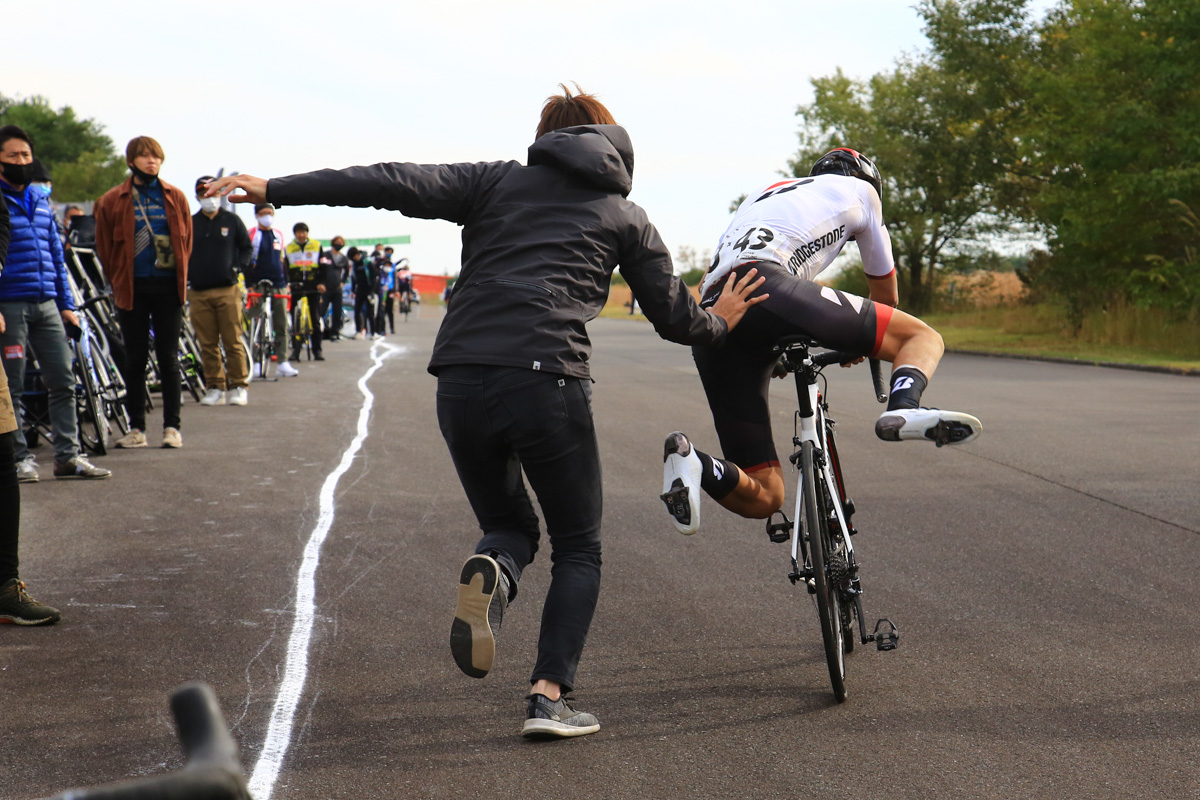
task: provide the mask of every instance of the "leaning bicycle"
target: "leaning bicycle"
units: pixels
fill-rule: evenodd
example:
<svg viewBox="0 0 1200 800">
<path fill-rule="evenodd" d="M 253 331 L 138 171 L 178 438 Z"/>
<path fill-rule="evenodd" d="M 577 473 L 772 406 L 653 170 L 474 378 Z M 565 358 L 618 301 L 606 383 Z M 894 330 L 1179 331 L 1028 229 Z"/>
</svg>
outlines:
<svg viewBox="0 0 1200 800">
<path fill-rule="evenodd" d="M 793 454 L 788 458 L 798 473 L 794 516 L 790 521 L 782 511 L 775 512 L 765 526 L 771 542 L 790 542 L 791 569 L 787 576 L 793 584 L 802 584 L 815 598 L 827 664 L 834 694 L 839 702 L 846 700 L 845 657 L 854 649 L 856 636 L 863 645 L 874 641 L 879 651 L 891 651 L 899 645 L 899 631 L 887 618 L 878 620 L 871 635 L 863 630 L 862 583 L 852 538 L 857 532 L 851 521 L 856 507 L 847 495 L 834 435 L 835 423 L 828 415 L 827 391 L 821 391 L 822 369 L 831 364 L 849 363 L 857 357 L 837 352 L 809 353 L 816 343 L 806 337 L 796 336 L 782 338 L 775 346 L 781 368 L 795 377 L 799 407 L 794 418 Z M 870 361 L 877 399 L 887 401 L 877 360 Z"/>
</svg>

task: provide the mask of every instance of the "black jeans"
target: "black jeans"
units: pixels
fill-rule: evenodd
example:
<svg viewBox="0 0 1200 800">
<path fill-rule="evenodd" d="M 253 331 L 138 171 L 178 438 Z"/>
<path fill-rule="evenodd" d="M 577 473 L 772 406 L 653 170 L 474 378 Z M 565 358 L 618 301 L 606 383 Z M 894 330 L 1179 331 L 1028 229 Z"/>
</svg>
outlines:
<svg viewBox="0 0 1200 800">
<path fill-rule="evenodd" d="M 15 432 L 0 434 L 0 584 L 19 576 L 19 564 L 18 555 L 20 512 L 20 495 L 14 456 L 16 445 L 16 437 L 21 434 Z"/>
<path fill-rule="evenodd" d="M 473 365 L 442 367 L 438 379 L 437 402 L 438 420 L 462 484 L 484 534 L 474 552 L 492 553 L 512 579 L 513 597 L 523 569 L 532 562 L 538 549 L 539 523 L 521 477 L 523 471 L 541 506 L 551 547 L 551 582 L 543 608 L 538 654 L 530 683 L 543 678 L 571 689 L 598 598 L 600 584 L 602 495 L 600 462 L 590 404 L 590 384 L 584 380 L 519 368 Z"/>
<path fill-rule="evenodd" d="M 182 306 L 176 293 L 143 293 L 135 290 L 132 310 L 118 309 L 118 317 L 126 349 L 123 375 L 127 388 L 127 408 L 132 427 L 142 431 L 146 431 L 146 368 L 149 351 L 149 334 L 153 326 L 155 353 L 161 385 L 164 427 L 180 428 L 181 380 L 178 353 L 182 319 Z"/>
</svg>

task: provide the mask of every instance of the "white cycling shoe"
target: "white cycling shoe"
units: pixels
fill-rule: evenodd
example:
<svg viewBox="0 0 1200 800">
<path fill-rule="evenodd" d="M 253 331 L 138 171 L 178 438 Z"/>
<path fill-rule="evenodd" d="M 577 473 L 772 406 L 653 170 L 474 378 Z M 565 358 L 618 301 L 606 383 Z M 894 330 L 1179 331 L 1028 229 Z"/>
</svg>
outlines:
<svg viewBox="0 0 1200 800">
<path fill-rule="evenodd" d="M 685 435 L 679 431 L 668 434 L 664 446 L 664 477 L 662 498 L 678 531 L 686 535 L 693 534 L 698 528 L 700 520 L 700 482 L 703 468 L 699 458 Z"/>
<path fill-rule="evenodd" d="M 886 410 L 875 423 L 876 436 L 885 441 L 924 440 L 932 441 L 939 447 L 948 444 L 963 444 L 978 438 L 982 429 L 980 419 L 966 413 L 930 408 Z"/>
</svg>

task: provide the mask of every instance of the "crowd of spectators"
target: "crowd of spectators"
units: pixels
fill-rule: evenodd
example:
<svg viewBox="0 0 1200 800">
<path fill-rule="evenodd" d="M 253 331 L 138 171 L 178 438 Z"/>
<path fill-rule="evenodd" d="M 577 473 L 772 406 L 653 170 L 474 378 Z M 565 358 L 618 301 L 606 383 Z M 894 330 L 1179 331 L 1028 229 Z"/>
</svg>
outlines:
<svg viewBox="0 0 1200 800">
<path fill-rule="evenodd" d="M 306 344 L 314 361 L 324 361 L 323 341 L 339 339 L 343 321 L 343 287 L 349 281 L 354 300 L 356 338 L 381 338 L 388 323 L 394 333 L 393 309 L 397 291 L 412 292 L 406 260 L 398 271 L 391 248 L 378 245 L 370 259 L 338 235 L 326 246 L 311 237 L 305 222 L 294 223 L 290 241 L 275 224 L 275 209 L 267 203 L 257 205 L 252 231 L 217 199 L 203 196 L 214 176 L 199 176 L 192 187 L 201 210 L 192 215 L 186 193 L 159 177 L 166 153 L 155 139 L 142 135 L 128 142 L 125 154 L 130 176 L 94 202 L 91 216 L 78 206 L 66 206 L 60 222 L 53 213 L 51 174 L 34 156 L 34 143 L 21 127 L 0 126 L 0 348 L 6 380 L 0 382 L 0 621 L 33 626 L 58 621 L 59 611 L 32 598 L 19 576 L 20 483 L 36 483 L 42 476 L 28 445 L 22 400 L 28 366 L 34 358 L 45 385 L 56 478 L 105 479 L 112 471 L 92 464 L 81 450 L 69 337 L 79 339 L 80 325 L 66 261 L 73 242 L 91 244 L 114 303 L 124 355 L 118 362 L 125 385 L 131 430 L 113 444 L 121 448 L 147 447 L 147 364 L 153 347 L 158 369 L 163 428 L 161 447 L 182 448 L 182 385 L 178 347 L 185 315 L 194 328 L 207 389 L 201 405 L 248 405 L 250 381 L 252 377 L 243 337 L 244 315 L 270 314 L 272 322 L 275 377 L 295 377 Z M 306 340 L 294 335 L 301 298 L 310 310 L 312 328 Z M 259 290 L 269 282 L 273 303 L 268 310 Z"/>
</svg>

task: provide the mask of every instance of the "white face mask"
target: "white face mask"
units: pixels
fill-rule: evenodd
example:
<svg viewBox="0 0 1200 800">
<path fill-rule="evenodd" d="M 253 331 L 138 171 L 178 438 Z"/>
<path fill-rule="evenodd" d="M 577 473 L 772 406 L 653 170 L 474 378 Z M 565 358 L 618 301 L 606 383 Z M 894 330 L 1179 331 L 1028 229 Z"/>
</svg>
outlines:
<svg viewBox="0 0 1200 800">
<path fill-rule="evenodd" d="M 219 198 L 215 197 L 204 197 L 199 200 L 200 205 L 202 210 L 207 213 L 214 213 L 220 206 Z"/>
<path fill-rule="evenodd" d="M 261 227 L 266 228 L 271 228 L 273 224 L 273 215 L 269 214 L 265 214 L 258 217 L 258 222 Z"/>
</svg>

